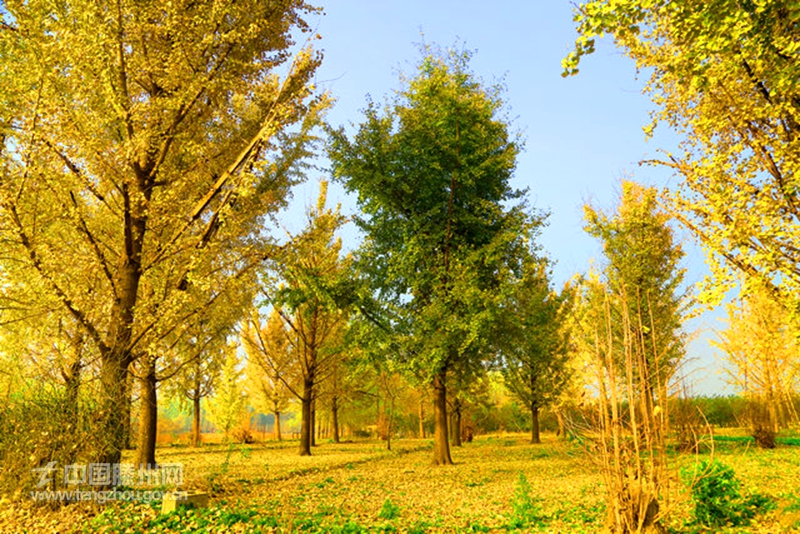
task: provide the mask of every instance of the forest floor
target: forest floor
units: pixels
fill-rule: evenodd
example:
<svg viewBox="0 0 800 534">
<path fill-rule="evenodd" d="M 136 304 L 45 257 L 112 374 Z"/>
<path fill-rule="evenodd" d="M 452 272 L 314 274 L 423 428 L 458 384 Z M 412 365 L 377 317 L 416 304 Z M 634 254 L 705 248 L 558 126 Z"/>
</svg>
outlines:
<svg viewBox="0 0 800 534">
<path fill-rule="evenodd" d="M 513 530 L 528 532 L 601 532 L 605 518 L 602 478 L 594 456 L 577 443 L 564 441 L 545 433 L 541 445 L 530 445 L 524 435 L 479 436 L 475 441 L 452 449 L 454 466 L 432 467 L 432 441 L 408 439 L 394 441 L 391 452 L 380 442 L 321 443 L 309 458 L 297 456 L 297 442 L 271 442 L 249 445 L 207 445 L 198 449 L 182 446 L 158 448 L 157 458 L 162 464 L 179 463 L 183 465 L 183 489 L 208 492 L 211 503 L 205 508 L 161 514 L 161 501 L 133 502 L 79 503 L 53 509 L 30 501 L 0 501 L 0 532 L 172 533 L 185 532 L 230 533 L 257 532 L 495 532 Z M 772 510 L 757 517 L 750 526 L 725 532 L 800 532 L 800 447 L 789 444 L 773 450 L 757 450 L 743 438 L 728 434 L 718 441 L 712 456 L 735 469 L 743 494 L 760 493 L 772 499 Z M 679 467 L 699 460 L 693 454 L 676 457 L 669 501 L 661 505 L 668 513 L 665 523 L 672 532 L 698 532 L 697 527 L 686 527 L 693 507 L 689 492 L 678 476 Z M 151 487 L 143 489 L 155 492 L 169 488 Z"/>
</svg>

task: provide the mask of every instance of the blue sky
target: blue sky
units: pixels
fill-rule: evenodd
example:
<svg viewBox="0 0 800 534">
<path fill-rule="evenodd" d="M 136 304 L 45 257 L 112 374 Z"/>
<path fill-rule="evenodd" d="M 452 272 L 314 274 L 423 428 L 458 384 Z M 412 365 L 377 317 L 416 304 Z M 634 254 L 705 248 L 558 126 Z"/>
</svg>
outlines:
<svg viewBox="0 0 800 534">
<path fill-rule="evenodd" d="M 322 38 L 318 45 L 326 55 L 317 75 L 317 84 L 330 91 L 337 101 L 327 118 L 334 125 L 360 122 L 368 94 L 378 103 L 400 87 L 398 72 L 413 73 L 413 65 L 419 57 L 418 44 L 423 41 L 446 47 L 456 43 L 476 52 L 471 66 L 488 84 L 503 79 L 507 88 L 505 97 L 514 128 L 522 132 L 526 143 L 518 162 L 514 185 L 529 189 L 531 204 L 552 214 L 540 240 L 545 250 L 556 263 L 553 275 L 558 286 L 577 272 L 586 272 L 594 259 L 600 258 L 600 245 L 583 231 L 582 206 L 587 202 L 612 211 L 623 177 L 659 187 L 675 185 L 677 179 L 663 169 L 638 166 L 640 160 L 656 157 L 659 149 L 674 147 L 678 141 L 667 129 L 659 128 L 648 142 L 641 128 L 649 122 L 650 100 L 640 92 L 647 77 L 637 77 L 635 66 L 608 42 L 600 43 L 596 53 L 583 61 L 578 77 L 561 78 L 561 59 L 568 53 L 575 38 L 571 2 L 564 0 L 504 0 L 491 5 L 473 0 L 372 0 L 339 0 L 326 6 L 324 15 L 312 21 Z M 695 392 L 723 392 L 725 381 L 718 375 L 719 366 L 707 340 L 710 327 L 720 327 L 716 312 L 692 322 L 688 328 L 699 329 L 699 337 L 688 347 Z M 295 191 L 294 203 L 283 224 L 292 232 L 304 226 L 303 207 L 313 204 L 317 193 L 317 180 L 326 176 L 321 170 Z M 685 235 L 687 278 L 692 283 L 705 275 L 703 255 Z M 332 187 L 330 201 L 342 203 L 344 213 L 353 213 L 356 204 L 339 189 Z M 351 229 L 343 237 L 354 247 L 356 233 Z"/>
</svg>

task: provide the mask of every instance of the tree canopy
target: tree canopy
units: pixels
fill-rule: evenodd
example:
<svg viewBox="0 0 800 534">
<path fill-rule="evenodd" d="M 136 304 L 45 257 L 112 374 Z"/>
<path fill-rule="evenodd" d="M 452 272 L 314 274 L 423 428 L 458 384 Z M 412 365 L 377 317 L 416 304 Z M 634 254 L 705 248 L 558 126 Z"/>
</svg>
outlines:
<svg viewBox="0 0 800 534">
<path fill-rule="evenodd" d="M 798 23 L 800 19 L 800 8 L 793 2 L 777 0 L 734 2 L 727 0 L 696 1 L 690 0 L 594 0 L 581 3 L 574 12 L 579 35 L 574 51 L 564 60 L 565 74 L 576 74 L 580 60 L 594 50 L 595 39 L 608 35 L 650 77 L 645 89 L 657 106 L 651 127 L 662 121 L 684 136 L 678 153 L 667 153 L 659 163 L 673 168 L 684 180 L 670 196 L 673 213 L 695 234 L 706 249 L 715 278 L 707 283 L 704 298 L 716 304 L 737 278 L 732 273 L 734 269 L 756 278 L 795 303 L 800 285 L 800 186 L 797 156 L 800 107 Z"/>
</svg>

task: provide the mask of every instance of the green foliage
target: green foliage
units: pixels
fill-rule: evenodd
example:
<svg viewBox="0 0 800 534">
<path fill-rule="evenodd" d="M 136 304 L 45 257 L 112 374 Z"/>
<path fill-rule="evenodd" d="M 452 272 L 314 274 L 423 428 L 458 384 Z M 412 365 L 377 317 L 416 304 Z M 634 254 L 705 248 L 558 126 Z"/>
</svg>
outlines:
<svg viewBox="0 0 800 534">
<path fill-rule="evenodd" d="M 384 502 L 378 514 L 378 518 L 389 520 L 397 518 L 400 514 L 400 510 L 399 506 L 391 502 L 391 500 L 387 498 Z"/>
<path fill-rule="evenodd" d="M 693 514 L 693 524 L 711 527 L 734 526 L 746 526 L 757 514 L 775 508 L 775 503 L 765 495 L 755 494 L 746 497 L 741 495 L 740 484 L 732 468 L 716 460 L 710 461 L 704 460 L 695 465 L 687 466 L 681 470 L 681 475 L 685 483 L 691 487 L 691 493 L 695 506 Z"/>
<path fill-rule="evenodd" d="M 155 533 L 186 534 L 198 532 L 211 533 L 233 528 L 238 532 L 253 534 L 279 527 L 278 522 L 274 517 L 254 508 L 233 509 L 224 507 L 188 508 L 182 507 L 167 514 L 161 514 L 151 519 L 143 519 L 139 510 L 129 502 L 111 506 L 94 517 L 82 531 L 86 533 L 102 532 L 108 534 L 136 533 L 134 534 Z"/>
<path fill-rule="evenodd" d="M 387 336 L 382 353 L 394 354 L 426 381 L 452 366 L 474 367 L 485 349 L 497 317 L 502 283 L 536 221 L 529 221 L 521 206 L 510 207 L 521 194 L 509 187 L 519 149 L 502 114 L 500 87 L 487 87 L 469 68 L 470 53 L 451 50 L 441 54 L 426 47 L 415 77 L 406 79 L 404 87 L 384 109 L 370 102 L 354 136 L 348 136 L 344 129 L 332 131 L 329 152 L 335 178 L 357 195 L 363 215 L 355 220 L 368 237 L 360 251 L 359 269 L 367 283 L 364 301 L 376 295 L 381 302 L 360 306 Z"/>
<path fill-rule="evenodd" d="M 243 373 L 240 368 L 240 362 L 235 345 L 228 345 L 225 350 L 225 358 L 214 396 L 211 402 L 209 415 L 217 430 L 223 432 L 227 440 L 231 431 L 240 423 L 245 410 L 246 394 L 241 384 Z"/>
<path fill-rule="evenodd" d="M 520 471 L 517 485 L 511 505 L 512 507 L 512 513 L 508 525 L 508 529 L 518 529 L 542 527 L 545 523 L 545 518 L 540 504 L 541 499 L 531 495 L 532 488 L 524 474 Z"/>
<path fill-rule="evenodd" d="M 509 300 L 505 304 L 504 324 L 497 344 L 501 351 L 503 359 L 502 372 L 505 386 L 528 411 L 535 407 L 537 411 L 553 403 L 563 391 L 571 378 L 569 343 L 569 335 L 566 324 L 571 307 L 573 290 L 567 285 L 560 295 L 551 288 L 548 262 L 529 253 L 523 258 L 521 277 L 513 283 Z"/>
</svg>

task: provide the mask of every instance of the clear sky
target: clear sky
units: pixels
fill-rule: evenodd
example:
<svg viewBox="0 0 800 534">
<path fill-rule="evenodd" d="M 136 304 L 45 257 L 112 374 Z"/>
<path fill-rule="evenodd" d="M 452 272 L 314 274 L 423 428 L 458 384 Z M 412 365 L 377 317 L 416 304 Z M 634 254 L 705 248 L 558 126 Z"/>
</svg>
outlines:
<svg viewBox="0 0 800 534">
<path fill-rule="evenodd" d="M 596 53 L 583 61 L 578 77 L 561 78 L 561 60 L 570 50 L 576 35 L 572 20 L 572 2 L 565 0 L 501 0 L 492 5 L 474 0 L 338 0 L 325 7 L 325 15 L 312 21 L 323 40 L 317 42 L 325 55 L 316 83 L 330 91 L 337 101 L 327 118 L 334 125 L 360 122 L 368 94 L 378 103 L 400 87 L 398 72 L 412 73 L 422 40 L 445 47 L 456 44 L 476 52 L 471 66 L 488 84 L 502 79 L 507 87 L 505 97 L 514 128 L 522 132 L 526 142 L 516 170 L 515 186 L 530 190 L 530 204 L 551 213 L 548 227 L 544 230 L 540 241 L 548 255 L 557 262 L 553 273 L 558 286 L 576 273 L 587 272 L 593 259 L 600 258 L 600 245 L 583 231 L 582 207 L 587 201 L 606 210 L 613 210 L 622 177 L 661 187 L 674 185 L 677 179 L 663 169 L 638 166 L 639 161 L 657 156 L 659 149 L 674 147 L 678 140 L 664 128 L 647 142 L 641 128 L 649 122 L 650 101 L 641 91 L 646 76 L 637 77 L 635 66 L 608 42 L 601 43 Z M 701 333 L 688 349 L 695 393 L 723 392 L 724 385 L 714 353 L 708 344 L 709 327 L 721 327 L 714 314 L 707 314 L 689 325 Z M 295 191 L 294 205 L 285 218 L 287 228 L 296 232 L 304 224 L 303 207 L 313 204 L 317 193 L 316 179 L 326 177 L 322 170 Z M 688 279 L 692 283 L 706 275 L 702 254 L 686 236 Z M 344 213 L 353 213 L 356 204 L 339 189 L 332 188 L 330 201 L 342 203 Z M 355 231 L 348 230 L 344 239 L 355 241 Z"/>
</svg>

